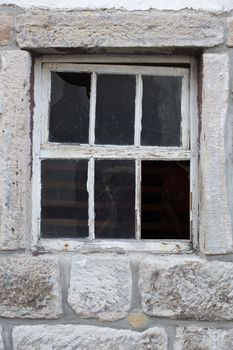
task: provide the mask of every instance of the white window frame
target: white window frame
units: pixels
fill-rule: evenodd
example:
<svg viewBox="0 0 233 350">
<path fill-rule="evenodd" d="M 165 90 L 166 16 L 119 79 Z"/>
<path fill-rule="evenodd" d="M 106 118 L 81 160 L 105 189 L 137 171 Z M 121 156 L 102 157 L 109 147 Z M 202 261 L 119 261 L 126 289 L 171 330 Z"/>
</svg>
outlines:
<svg viewBox="0 0 233 350">
<path fill-rule="evenodd" d="M 121 251 L 144 251 L 158 253 L 190 253 L 198 248 L 198 141 L 197 80 L 196 59 L 185 56 L 108 56 L 70 56 L 44 56 L 35 60 L 34 78 L 35 82 L 35 101 L 33 129 L 32 201 L 32 249 L 76 251 L 96 251 L 100 250 Z M 190 160 L 190 240 L 140 240 L 140 160 Z M 88 168 L 89 218 L 88 222 L 90 234 L 89 239 L 61 238 L 40 238 L 40 199 L 41 195 L 40 166 L 42 159 L 68 159 L 78 157 L 80 159 L 90 157 Z M 113 159 L 136 159 L 136 187 L 135 191 L 136 219 L 136 239 L 94 239 L 94 187 L 89 184 L 94 181 L 94 158 Z M 90 145 L 71 145 L 48 142 L 48 122 L 51 80 L 51 71 L 70 72 L 88 72 L 92 73 L 91 85 L 90 118 L 89 137 Z M 181 105 L 182 113 L 181 131 L 182 137 L 182 147 L 174 147 L 140 146 L 140 127 L 141 111 L 139 107 L 142 96 L 142 81 L 140 75 L 167 75 L 172 76 L 183 76 Z M 96 73 L 136 74 L 135 129 L 134 146 L 94 145 L 94 139 L 96 92 Z M 152 66 L 140 66 L 144 63 Z M 176 65 L 184 66 L 184 68 L 176 67 Z"/>
</svg>

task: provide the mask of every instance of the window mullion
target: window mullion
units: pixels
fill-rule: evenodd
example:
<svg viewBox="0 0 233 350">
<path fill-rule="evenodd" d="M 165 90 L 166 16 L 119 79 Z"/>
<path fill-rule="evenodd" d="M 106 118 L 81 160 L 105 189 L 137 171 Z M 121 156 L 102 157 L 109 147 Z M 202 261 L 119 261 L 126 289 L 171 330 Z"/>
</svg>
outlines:
<svg viewBox="0 0 233 350">
<path fill-rule="evenodd" d="M 190 135 L 189 128 L 190 130 L 189 123 L 189 74 L 188 76 L 187 74 L 183 76 L 182 83 L 181 102 L 181 126 L 182 148 L 185 149 L 189 149 L 189 133 Z"/>
<path fill-rule="evenodd" d="M 140 146 L 141 140 L 141 129 L 142 109 L 142 96 L 143 90 L 141 73 L 136 76 L 136 87 L 135 106 L 135 119 L 134 138 L 134 145 L 138 147 Z"/>
<path fill-rule="evenodd" d="M 89 239 L 93 240 L 95 237 L 95 229 L 94 231 L 95 223 L 95 217 L 94 198 L 94 180 L 95 162 L 93 158 L 90 158 L 89 162 L 88 163 L 88 178 L 87 182 L 88 200 L 88 219 L 89 235 Z"/>
<path fill-rule="evenodd" d="M 141 160 L 137 159 L 135 163 L 136 168 L 135 173 L 135 210 L 136 216 L 135 225 L 136 223 L 135 238 L 138 240 L 140 240 L 141 236 Z"/>
<path fill-rule="evenodd" d="M 42 79 L 42 143 L 48 142 L 49 136 L 49 109 L 51 97 L 51 74 L 50 70 L 46 69 L 43 70 Z"/>
<path fill-rule="evenodd" d="M 89 143 L 90 145 L 94 145 L 95 143 L 95 116 L 96 104 L 96 100 L 97 76 L 95 72 L 93 72 L 91 78 L 91 87 L 90 106 L 90 112 L 89 116 L 90 120 L 89 127 Z"/>
</svg>

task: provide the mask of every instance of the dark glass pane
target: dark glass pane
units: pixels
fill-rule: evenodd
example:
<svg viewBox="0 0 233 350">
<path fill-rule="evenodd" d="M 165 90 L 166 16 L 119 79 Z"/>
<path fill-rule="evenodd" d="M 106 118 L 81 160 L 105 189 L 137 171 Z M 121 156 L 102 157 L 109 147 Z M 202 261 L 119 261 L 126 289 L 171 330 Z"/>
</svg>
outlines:
<svg viewBox="0 0 233 350">
<path fill-rule="evenodd" d="M 189 239 L 189 162 L 185 161 L 173 161 L 169 162 L 161 161 L 142 161 L 142 185 L 141 224 L 141 239 Z"/>
<path fill-rule="evenodd" d="M 134 128 L 135 106 L 135 76 L 123 75 L 98 75 L 97 80 L 97 92 L 96 115 L 96 125 L 95 144 L 101 144 L 130 145 L 134 143 Z"/>
<path fill-rule="evenodd" d="M 135 238 L 135 165 L 134 161 L 122 160 L 97 160 L 95 167 L 95 234 L 96 238 Z"/>
<path fill-rule="evenodd" d="M 88 160 L 44 160 L 41 164 L 41 178 L 42 182 L 41 199 L 41 227 L 42 237 L 49 238 L 63 237 L 67 238 L 71 237 L 80 238 L 88 236 L 88 204 L 87 181 L 87 172 Z"/>
<path fill-rule="evenodd" d="M 147 76 L 143 76 L 143 92 L 142 115 L 142 124 L 141 143 L 142 145 L 161 146 L 181 146 L 181 97 L 182 77 Z"/>
<path fill-rule="evenodd" d="M 74 143 L 88 143 L 89 125 L 89 107 L 90 91 L 91 75 L 86 73 L 57 73 L 53 72 L 52 75 L 50 115 L 49 126 L 49 142 Z"/>
</svg>

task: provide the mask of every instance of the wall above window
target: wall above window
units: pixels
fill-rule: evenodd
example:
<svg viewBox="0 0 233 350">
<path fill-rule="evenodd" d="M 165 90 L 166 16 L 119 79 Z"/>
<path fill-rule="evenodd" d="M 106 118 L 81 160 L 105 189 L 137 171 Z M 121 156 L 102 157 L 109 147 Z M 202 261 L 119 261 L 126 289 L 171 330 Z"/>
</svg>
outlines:
<svg viewBox="0 0 233 350">
<path fill-rule="evenodd" d="M 17 42 L 20 48 L 42 52 L 50 52 L 54 53 L 56 49 L 58 53 L 65 53 L 72 52 L 82 53 L 88 50 L 96 51 L 111 50 L 124 51 L 124 49 L 129 53 L 144 51 L 151 52 L 170 48 L 166 53 L 174 52 L 174 49 L 183 49 L 211 47 L 224 43 L 224 20 L 211 13 L 206 13 L 191 11 L 180 12 L 174 11 L 116 11 L 59 11 L 34 10 L 34 11 L 18 15 L 16 24 L 17 30 Z"/>
</svg>

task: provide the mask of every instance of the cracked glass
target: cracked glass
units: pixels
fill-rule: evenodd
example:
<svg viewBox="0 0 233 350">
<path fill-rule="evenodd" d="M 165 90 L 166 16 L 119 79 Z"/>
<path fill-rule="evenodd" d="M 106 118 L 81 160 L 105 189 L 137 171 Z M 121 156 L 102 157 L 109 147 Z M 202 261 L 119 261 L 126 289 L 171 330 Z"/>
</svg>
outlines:
<svg viewBox="0 0 233 350">
<path fill-rule="evenodd" d="M 130 160 L 96 160 L 95 165 L 95 238 L 107 238 L 111 239 L 118 238 L 135 238 L 135 162 Z"/>
<path fill-rule="evenodd" d="M 70 143 L 81 143 L 88 144 L 89 124 L 90 88 L 91 82 L 91 74 L 87 73 L 65 73 L 51 72 L 51 98 L 49 124 L 49 142 Z"/>
</svg>

